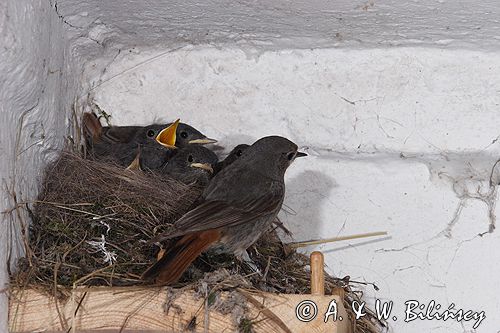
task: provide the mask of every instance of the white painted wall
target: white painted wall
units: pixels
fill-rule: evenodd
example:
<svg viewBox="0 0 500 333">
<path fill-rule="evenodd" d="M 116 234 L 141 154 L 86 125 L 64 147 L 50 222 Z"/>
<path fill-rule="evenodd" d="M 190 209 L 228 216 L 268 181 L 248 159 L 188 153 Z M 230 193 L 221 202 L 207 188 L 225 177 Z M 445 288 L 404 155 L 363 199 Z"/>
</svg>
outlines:
<svg viewBox="0 0 500 333">
<path fill-rule="evenodd" d="M 70 135 L 71 121 L 70 107 L 74 100 L 76 88 L 73 66 L 70 61 L 69 47 L 62 24 L 48 1 L 42 0 L 11 0 L 0 2 L 0 176 L 1 180 L 0 201 L 0 288 L 0 332 L 7 332 L 7 299 L 6 288 L 8 283 L 7 268 L 7 258 L 11 256 L 11 267 L 14 267 L 16 258 L 23 250 L 20 235 L 20 222 L 15 209 L 17 203 L 29 202 L 34 199 L 42 173 L 42 169 L 55 150 L 63 146 L 65 136 Z M 27 215 L 21 204 L 19 211 L 24 220 Z"/>
<path fill-rule="evenodd" d="M 367 297 L 395 301 L 397 322 L 390 321 L 393 332 L 470 332 L 472 324 L 436 321 L 402 322 L 404 301 L 415 298 L 423 302 L 434 299 L 445 307 L 454 302 L 461 309 L 485 310 L 487 317 L 476 332 L 495 332 L 500 330 L 497 278 L 499 271 L 498 231 L 478 236 L 489 229 L 497 198 L 488 184 L 490 171 L 499 154 L 498 136 L 500 76 L 500 8 L 496 1 L 345 1 L 203 1 L 124 0 L 119 2 L 90 0 L 34 1 L 11 1 L 0 5 L 0 51 L 2 140 L 2 176 L 9 185 L 13 178 L 23 201 L 33 197 L 48 148 L 60 147 L 68 130 L 68 111 L 76 96 L 79 106 L 95 103 L 112 115 L 114 124 L 145 123 L 160 119 L 170 120 L 179 116 L 229 147 L 270 134 L 283 134 L 307 149 L 311 157 L 297 161 L 288 174 L 286 208 L 281 216 L 299 240 L 381 230 L 389 231 L 390 238 L 320 246 L 332 272 L 339 276 L 350 275 L 352 279 L 373 281 L 381 288 L 377 293 L 367 286 Z M 1 210 L 13 206 L 4 192 Z M 21 119 L 24 127 L 19 140 L 15 138 Z M 9 217 L 3 214 L 2 236 Z"/>
</svg>

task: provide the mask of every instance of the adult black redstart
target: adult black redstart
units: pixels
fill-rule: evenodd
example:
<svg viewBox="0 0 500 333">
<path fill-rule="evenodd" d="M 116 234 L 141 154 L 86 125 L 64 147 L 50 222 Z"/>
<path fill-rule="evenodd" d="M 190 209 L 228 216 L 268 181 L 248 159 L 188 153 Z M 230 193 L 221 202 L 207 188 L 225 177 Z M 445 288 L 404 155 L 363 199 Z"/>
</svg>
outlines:
<svg viewBox="0 0 500 333">
<path fill-rule="evenodd" d="M 289 165 L 298 157 L 307 155 L 297 151 L 297 145 L 285 138 L 277 136 L 269 136 L 259 140 L 245 150 L 242 156 L 218 173 L 210 182 L 202 194 L 200 204 L 185 214 L 174 223 L 174 230 L 159 235 L 150 241 L 157 242 L 175 238 L 172 246 L 168 248 L 163 256 L 142 275 L 144 280 L 154 280 L 159 284 L 170 284 L 177 281 L 190 264 L 205 250 L 213 245 L 220 244 L 241 257 L 248 247 L 258 240 L 263 233 L 268 230 L 281 208 L 285 193 L 284 174 Z"/>
<path fill-rule="evenodd" d="M 180 149 L 178 151 L 168 162 L 161 172 L 187 184 L 196 182 L 201 185 L 206 185 L 213 176 L 214 167 L 218 161 L 218 158 L 216 154 L 210 150 L 202 146 L 196 145 L 189 145 L 188 147 Z"/>
</svg>

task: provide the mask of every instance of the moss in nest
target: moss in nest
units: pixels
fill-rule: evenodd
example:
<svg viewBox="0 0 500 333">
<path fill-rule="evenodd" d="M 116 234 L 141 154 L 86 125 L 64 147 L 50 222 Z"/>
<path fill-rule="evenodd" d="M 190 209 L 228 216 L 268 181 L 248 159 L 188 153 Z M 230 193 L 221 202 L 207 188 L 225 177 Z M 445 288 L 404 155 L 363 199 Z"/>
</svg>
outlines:
<svg viewBox="0 0 500 333">
<path fill-rule="evenodd" d="M 252 320 L 246 318 L 242 318 L 239 323 L 238 328 L 238 329 L 240 333 L 253 333 L 253 321 L 250 321 Z"/>
</svg>

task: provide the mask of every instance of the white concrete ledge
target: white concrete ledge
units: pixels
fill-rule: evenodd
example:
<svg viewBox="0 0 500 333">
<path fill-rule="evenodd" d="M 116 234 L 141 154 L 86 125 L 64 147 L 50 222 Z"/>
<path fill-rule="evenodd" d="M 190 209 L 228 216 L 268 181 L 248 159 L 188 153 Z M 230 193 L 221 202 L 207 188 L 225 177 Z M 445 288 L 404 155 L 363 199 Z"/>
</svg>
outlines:
<svg viewBox="0 0 500 333">
<path fill-rule="evenodd" d="M 93 43 L 108 46 L 112 44 L 130 47 L 170 46 L 180 43 L 192 45 L 238 43 L 242 45 L 253 45 L 268 49 L 297 49 L 343 47 L 362 49 L 399 46 L 418 46 L 446 48 L 464 48 L 474 50 L 500 50 L 500 26 L 498 22 L 500 7 L 495 0 L 477 1 L 470 0 L 460 1 L 426 0 L 410 1 L 388 0 L 300 0 L 293 1 L 267 0 L 248 1 L 210 0 L 199 2 L 188 0 L 151 0 L 145 1 L 129 0 L 117 2 L 94 0 L 58 0 L 58 13 L 65 18 L 65 25 L 74 38 L 87 38 Z M 92 49 L 80 49 L 82 55 L 92 55 Z M 97 39 L 93 32 L 96 27 L 102 32 Z"/>
</svg>

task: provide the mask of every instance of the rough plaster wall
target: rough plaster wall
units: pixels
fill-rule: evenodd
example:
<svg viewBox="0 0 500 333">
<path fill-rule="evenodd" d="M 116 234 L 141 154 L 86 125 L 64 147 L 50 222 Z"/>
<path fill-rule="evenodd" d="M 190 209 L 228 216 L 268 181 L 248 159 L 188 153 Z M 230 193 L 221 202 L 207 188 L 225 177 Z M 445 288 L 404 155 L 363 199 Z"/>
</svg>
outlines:
<svg viewBox="0 0 500 333">
<path fill-rule="evenodd" d="M 7 332 L 7 297 L 4 289 L 8 281 L 7 270 L 7 260 L 10 255 L 10 264 L 14 267 L 17 255 L 22 252 L 19 221 L 16 210 L 11 210 L 19 203 L 32 201 L 36 194 L 42 169 L 55 149 L 62 147 L 65 138 L 70 132 L 70 107 L 74 100 L 75 83 L 71 65 L 67 60 L 69 56 L 69 49 L 60 20 L 48 1 L 42 0 L 12 0 L 0 2 L 0 156 L 0 167 L 1 187 L 0 194 L 0 271 L 0 332 Z M 20 215 L 25 220 L 26 213 L 21 204 Z M 15 192 L 16 200 L 12 196 Z"/>
<path fill-rule="evenodd" d="M 500 8 L 495 0 L 476 2 L 472 0 L 462 1 L 422 0 L 407 1 L 389 0 L 339 0 L 334 2 L 327 0 L 306 0 L 292 1 L 282 0 L 224 1 L 147 0 L 99 1 L 53 0 L 54 6 L 70 37 L 73 55 L 93 63 L 87 69 L 86 78 L 106 76 L 107 66 L 124 52 L 133 53 L 144 49 L 155 48 L 167 53 L 189 45 L 209 44 L 218 47 L 236 46 L 252 57 L 268 50 L 322 48 L 333 48 L 360 49 L 401 46 L 422 46 L 452 49 L 463 48 L 488 51 L 500 49 Z M 82 91 L 80 96 L 84 97 L 102 82 L 98 80 Z M 90 84 L 89 80 L 83 80 L 84 85 Z"/>
<path fill-rule="evenodd" d="M 321 246 L 331 271 L 338 276 L 350 275 L 352 279 L 377 283 L 381 291 L 366 287 L 367 296 L 395 302 L 395 312 L 401 319 L 390 323 L 395 332 L 461 332 L 471 328 L 471 323 L 424 321 L 403 323 L 404 302 L 411 299 L 427 302 L 434 299 L 445 307 L 453 303 L 465 309 L 485 310 L 488 317 L 477 332 L 491 332 L 500 327 L 496 314 L 500 313 L 500 304 L 494 291 L 500 268 L 489 263 L 500 262 L 500 254 L 496 249 L 500 237 L 498 232 L 488 233 L 495 220 L 496 188 L 489 185 L 490 174 L 499 154 L 499 121 L 500 61 L 497 54 L 472 51 L 439 50 L 426 48 L 291 50 L 265 52 L 258 56 L 249 56 L 251 50 L 197 46 L 171 52 L 149 51 L 123 52 L 95 79 L 94 102 L 111 115 L 114 124 L 145 123 L 179 117 L 199 128 L 228 148 L 240 142 L 251 142 L 264 135 L 277 134 L 286 135 L 308 151 L 310 157 L 297 161 L 288 172 L 286 206 L 281 216 L 299 240 L 384 230 L 389 232 L 389 238 Z M 492 179 L 499 179 L 495 171 Z"/>
</svg>

